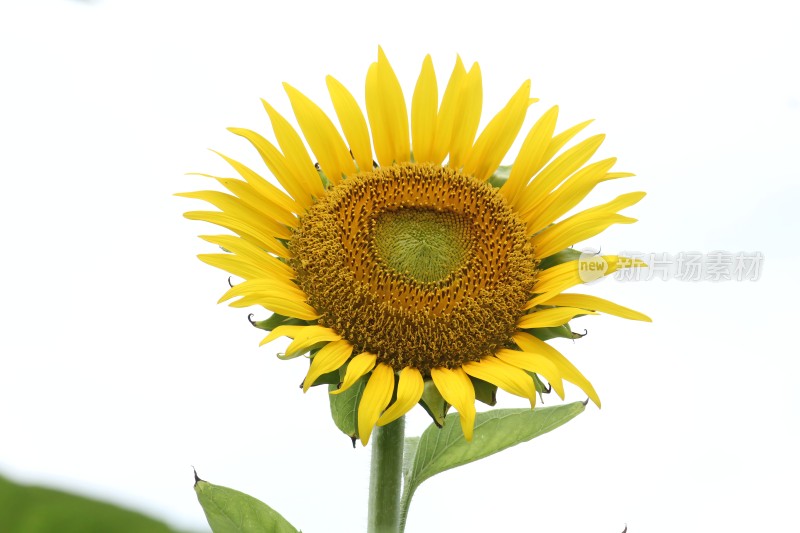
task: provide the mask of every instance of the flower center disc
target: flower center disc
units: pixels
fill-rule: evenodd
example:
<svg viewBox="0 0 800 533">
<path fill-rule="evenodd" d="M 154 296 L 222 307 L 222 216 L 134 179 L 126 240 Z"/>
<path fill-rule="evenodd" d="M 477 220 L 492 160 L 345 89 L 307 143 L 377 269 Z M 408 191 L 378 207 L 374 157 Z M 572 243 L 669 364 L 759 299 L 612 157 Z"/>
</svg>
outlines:
<svg viewBox="0 0 800 533">
<path fill-rule="evenodd" d="M 378 256 L 391 269 L 421 283 L 428 283 L 443 280 L 466 263 L 472 244 L 472 228 L 467 218 L 456 213 L 446 211 L 440 212 L 416 208 L 386 210 L 376 217 L 374 244 Z"/>
<path fill-rule="evenodd" d="M 410 365 L 426 374 L 433 368 L 455 368 L 469 361 L 477 361 L 508 344 L 535 282 L 536 262 L 522 222 L 493 187 L 451 169 L 425 164 L 398 164 L 349 177 L 331 190 L 304 215 L 289 244 L 297 282 L 321 317 L 320 324 L 330 327 L 359 350 L 374 353 L 379 361 L 399 370 Z"/>
</svg>

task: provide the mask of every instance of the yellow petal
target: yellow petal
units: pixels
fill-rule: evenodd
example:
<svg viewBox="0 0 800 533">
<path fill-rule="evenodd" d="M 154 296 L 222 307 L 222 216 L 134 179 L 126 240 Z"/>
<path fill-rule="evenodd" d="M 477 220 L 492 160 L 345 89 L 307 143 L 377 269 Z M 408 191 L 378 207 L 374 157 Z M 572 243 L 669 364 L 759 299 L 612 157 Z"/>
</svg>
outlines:
<svg viewBox="0 0 800 533">
<path fill-rule="evenodd" d="M 367 113 L 376 157 L 380 165 L 389 166 L 393 163 L 393 150 L 391 137 L 388 131 L 380 104 L 380 91 L 378 83 L 378 70 L 377 63 L 372 63 L 368 70 L 365 82 L 365 100 Z"/>
<path fill-rule="evenodd" d="M 231 132 L 247 139 L 256 149 L 266 165 L 281 185 L 297 203 L 306 208 L 313 204 L 313 197 L 320 197 L 322 189 L 321 181 L 318 176 L 314 176 L 316 183 L 312 181 L 307 174 L 298 174 L 286 157 L 271 143 L 258 133 L 242 128 L 228 128 Z M 287 122 L 286 127 L 290 128 Z"/>
<path fill-rule="evenodd" d="M 261 265 L 231 254 L 199 254 L 198 258 L 205 263 L 228 272 L 236 276 L 243 278 L 247 280 L 259 278 L 270 277 L 274 274 L 271 271 L 261 268 Z"/>
<path fill-rule="evenodd" d="M 637 220 L 615 214 L 620 210 L 635 204 L 645 196 L 644 192 L 625 193 L 610 202 L 580 212 L 543 230 L 534 236 L 531 241 L 536 248 L 536 252 L 539 257 L 546 257 L 563 249 L 568 246 L 586 239 L 598 234 L 613 224 L 620 223 L 632 223 Z"/>
<path fill-rule="evenodd" d="M 288 227 L 296 228 L 298 222 L 297 218 L 291 211 L 284 208 L 267 197 L 246 182 L 238 179 L 217 177 L 208 175 L 204 176 L 213 178 L 244 202 L 265 215 Z"/>
<path fill-rule="evenodd" d="M 539 284 L 558 278 L 560 278 L 570 274 L 577 275 L 581 259 L 557 264 L 549 268 L 542 270 L 537 273 L 537 280 Z M 606 256 L 599 256 L 605 261 Z"/>
<path fill-rule="evenodd" d="M 536 207 L 553 189 L 588 161 L 594 154 L 605 139 L 605 135 L 601 134 L 589 138 L 569 149 L 550 163 L 538 174 L 524 191 L 518 204 L 521 214 L 525 214 Z"/>
<path fill-rule="evenodd" d="M 548 144 L 547 149 L 544 155 L 544 162 L 549 161 L 567 142 L 593 122 L 593 118 L 571 127 L 555 136 L 552 139 Z"/>
<path fill-rule="evenodd" d="M 361 442 L 365 447 L 369 440 L 372 430 L 381 414 L 385 410 L 391 399 L 395 384 L 394 371 L 387 365 L 380 363 L 374 368 L 365 388 L 359 404 L 358 415 L 358 431 Z"/>
<path fill-rule="evenodd" d="M 378 61 L 370 67 L 367 77 L 366 104 L 375 147 L 379 163 L 384 166 L 388 166 L 395 162 L 406 162 L 410 160 L 409 123 L 407 109 L 400 84 L 393 70 L 380 46 L 378 52 Z"/>
<path fill-rule="evenodd" d="M 295 271 L 285 263 L 270 255 L 260 248 L 239 237 L 228 235 L 218 235 L 216 236 L 201 236 L 199 237 L 226 250 L 246 259 L 252 263 L 280 278 L 291 279 L 295 278 Z"/>
<path fill-rule="evenodd" d="M 291 357 L 297 354 L 303 353 L 307 351 L 316 344 L 323 342 L 331 342 L 341 340 L 341 337 L 329 328 L 317 326 L 304 326 L 307 328 L 314 328 L 314 329 L 303 331 L 295 336 L 293 341 L 287 347 L 285 353 L 286 357 Z"/>
<path fill-rule="evenodd" d="M 469 155 L 480 120 L 482 105 L 482 77 L 479 65 L 475 63 L 467 74 L 462 84 L 458 102 L 458 110 L 456 114 L 452 136 L 450 144 L 448 166 L 455 169 L 461 168 Z"/>
<path fill-rule="evenodd" d="M 290 194 L 299 187 L 315 196 L 320 197 L 322 188 L 321 180 L 304 144 L 302 138 L 283 116 L 279 113 L 267 102 L 262 100 L 263 105 L 269 117 L 276 138 L 285 159 L 285 163 L 294 179 L 288 179 L 281 183 Z"/>
<path fill-rule="evenodd" d="M 517 157 L 513 165 L 508 179 L 505 184 L 501 187 L 500 192 L 513 207 L 519 207 L 517 200 L 532 176 L 539 171 L 546 161 L 544 155 L 555 128 L 558 114 L 558 107 L 554 106 L 546 112 L 542 116 L 533 126 L 524 140 Z"/>
<path fill-rule="evenodd" d="M 563 383 L 561 373 L 555 363 L 546 357 L 540 354 L 506 349 L 499 349 L 495 355 L 499 359 L 509 364 L 527 371 L 536 373 L 544 377 L 549 382 L 560 398 L 564 399 L 564 394 Z"/>
<path fill-rule="evenodd" d="M 440 164 L 444 159 L 450 148 L 456 117 L 460 111 L 459 104 L 459 100 L 463 81 L 466 76 L 466 71 L 460 57 L 457 56 L 456 62 L 443 95 L 441 104 L 436 123 L 435 138 L 433 145 L 432 157 L 431 161 L 436 164 Z"/>
<path fill-rule="evenodd" d="M 332 329 L 317 325 L 281 325 L 272 330 L 262 341 L 261 345 L 268 343 L 276 339 L 284 336 L 289 337 L 295 340 L 316 336 L 331 336 L 336 335 Z M 339 340 L 334 338 L 333 340 Z"/>
<path fill-rule="evenodd" d="M 211 211 L 191 211 L 184 213 L 184 217 L 191 220 L 199 220 L 204 221 L 224 227 L 233 231 L 246 240 L 275 255 L 286 258 L 290 257 L 289 250 L 272 236 L 265 232 L 259 227 L 251 225 L 234 216 L 219 212 Z"/>
<path fill-rule="evenodd" d="M 600 400 L 595 390 L 591 384 L 578 370 L 571 362 L 553 347 L 530 334 L 523 332 L 517 332 L 511 338 L 524 352 L 541 354 L 556 364 L 564 379 L 576 385 L 584 391 L 598 407 L 602 406 Z"/>
<path fill-rule="evenodd" d="M 549 298 L 548 305 L 577 307 L 609 314 L 633 320 L 652 322 L 650 318 L 641 313 L 601 298 L 595 296 L 580 294 L 562 294 Z"/>
<path fill-rule="evenodd" d="M 271 216 L 261 212 L 234 196 L 217 191 L 195 191 L 197 192 L 177 193 L 176 196 L 197 199 L 205 201 L 213 205 L 222 211 L 243 221 L 254 226 L 260 227 L 270 235 L 282 239 L 289 239 L 292 234 L 291 230 L 286 226 L 274 220 Z"/>
<path fill-rule="evenodd" d="M 377 359 L 375 355 L 367 352 L 364 352 L 352 358 L 347 367 L 344 378 L 338 389 L 330 392 L 333 394 L 338 394 L 348 389 L 358 380 L 363 376 L 372 370 L 375 366 Z"/>
<path fill-rule="evenodd" d="M 538 279 L 533 291 L 538 294 L 524 305 L 524 309 L 529 309 L 537 305 L 544 304 L 559 293 L 576 285 L 584 283 L 580 273 L 581 260 L 575 260 L 549 268 L 538 274 Z M 646 266 L 640 261 L 617 256 L 600 256 L 607 266 L 606 270 L 602 275 L 607 276 L 615 272 L 620 268 L 629 268 Z"/>
<path fill-rule="evenodd" d="M 286 336 L 294 339 L 298 336 L 303 334 L 304 331 L 309 329 L 313 331 L 318 328 L 327 329 L 316 325 L 312 326 L 294 325 L 281 325 L 272 330 L 262 341 L 259 345 L 263 345 L 268 343 L 283 336 Z"/>
<path fill-rule="evenodd" d="M 596 185 L 611 178 L 608 172 L 616 162 L 616 158 L 610 158 L 589 165 L 578 171 L 556 190 L 550 194 L 532 211 L 525 218 L 528 226 L 527 231 L 528 236 L 535 234 L 569 211 L 588 195 Z"/>
<path fill-rule="evenodd" d="M 218 152 L 213 152 L 221 157 L 239 173 L 249 184 L 266 198 L 276 203 L 288 211 L 299 214 L 304 211 L 303 206 L 298 202 L 270 183 L 258 174 L 246 166 Z M 245 130 L 230 129 L 236 133 Z M 254 133 L 252 135 L 259 135 Z"/>
<path fill-rule="evenodd" d="M 333 124 L 325 113 L 315 104 L 303 94 L 285 82 L 284 87 L 288 95 L 297 120 L 309 145 L 317 158 L 324 173 L 334 185 L 339 183 L 341 179 L 355 173 L 355 165 L 347 147 Z"/>
<path fill-rule="evenodd" d="M 385 124 L 392 137 L 392 142 L 395 162 L 406 162 L 410 160 L 409 117 L 402 89 L 398 79 L 382 49 L 378 47 L 378 85 L 381 92 L 381 103 L 386 120 Z"/>
<path fill-rule="evenodd" d="M 565 324 L 577 315 L 597 314 L 580 308 L 562 307 L 557 308 L 538 310 L 532 313 L 523 315 L 516 326 L 523 329 L 549 327 L 555 327 Z"/>
<path fill-rule="evenodd" d="M 614 172 L 612 173 L 608 173 L 606 177 L 610 180 L 611 179 L 623 178 L 628 177 L 634 177 L 635 175 L 634 173 L 622 172 Z"/>
<path fill-rule="evenodd" d="M 537 278 L 538 282 L 535 288 L 535 292 L 540 292 L 540 284 L 565 277 L 580 279 L 579 273 L 582 261 L 586 261 L 588 259 L 580 259 L 558 264 L 543 270 L 537 274 Z M 635 263 L 632 259 L 623 256 L 609 255 L 595 256 L 599 260 L 603 260 L 609 269 L 605 272 L 606 275 L 614 272 L 619 268 L 625 268 L 633 266 L 642 266 L 640 261 L 636 260 Z"/>
<path fill-rule="evenodd" d="M 502 110 L 490 121 L 476 141 L 464 165 L 464 173 L 482 181 L 487 180 L 498 167 L 519 133 L 526 115 L 530 100 L 530 80 L 526 80 Z"/>
<path fill-rule="evenodd" d="M 459 413 L 462 430 L 466 440 L 471 441 L 473 436 L 475 416 L 475 393 L 474 388 L 467 374 L 460 368 L 453 369 L 440 368 L 431 370 L 431 377 L 436 387 L 446 402 L 453 406 Z"/>
<path fill-rule="evenodd" d="M 314 336 L 310 333 L 306 336 L 294 339 L 287 347 L 285 353 L 285 357 L 292 357 L 298 354 L 304 353 L 311 349 L 314 345 L 325 342 L 331 342 L 341 340 L 340 336 L 334 332 L 331 332 Z"/>
<path fill-rule="evenodd" d="M 334 371 L 346 363 L 353 350 L 353 346 L 347 341 L 342 339 L 328 343 L 316 353 L 312 360 L 309 370 L 303 384 L 303 389 L 305 393 L 321 375 Z"/>
<path fill-rule="evenodd" d="M 417 369 L 407 367 L 400 371 L 395 402 L 381 415 L 377 422 L 378 426 L 382 426 L 392 422 L 407 413 L 420 400 L 424 387 L 424 381 L 422 375 Z"/>
<path fill-rule="evenodd" d="M 433 149 L 436 131 L 438 96 L 438 86 L 431 56 L 426 55 L 413 95 L 412 102 L 411 127 L 414 157 L 416 162 L 431 162 L 438 164 L 441 160 L 435 161 Z"/>
<path fill-rule="evenodd" d="M 508 364 L 497 358 L 490 356 L 482 359 L 478 362 L 469 362 L 461 366 L 468 375 L 495 385 L 509 393 L 529 399 L 531 408 L 535 407 L 536 393 L 534 382 L 531 376 L 519 368 Z"/>
<path fill-rule="evenodd" d="M 533 237 L 531 241 L 534 245 L 536 253 L 541 257 L 547 257 L 577 243 L 592 237 L 601 233 L 614 224 L 626 224 L 635 223 L 637 219 L 615 214 L 598 214 L 594 216 L 568 219 L 549 227 Z"/>
<path fill-rule="evenodd" d="M 368 126 L 360 107 L 350 92 L 339 82 L 331 76 L 327 76 L 326 81 L 333 105 L 343 131 L 358 166 L 361 172 L 371 171 L 373 167 L 373 159 Z"/>
<path fill-rule="evenodd" d="M 599 205 L 574 215 L 574 217 L 578 217 L 582 215 L 600 213 L 612 214 L 630 206 L 634 205 L 643 199 L 647 193 L 639 191 L 624 194 L 619 196 L 613 200 L 604 204 Z"/>
<path fill-rule="evenodd" d="M 247 295 L 236 301 L 230 303 L 229 306 L 237 308 L 243 308 L 255 305 L 260 305 L 272 312 L 303 320 L 315 320 L 321 317 L 315 309 L 306 303 L 293 299 L 270 295 L 262 293 L 257 294 Z"/>
<path fill-rule="evenodd" d="M 275 278 L 258 278 L 260 279 L 248 280 L 233 286 L 221 297 L 218 304 L 235 297 L 262 293 L 273 296 L 304 302 L 307 297 L 303 291 L 293 282 L 288 282 Z"/>
<path fill-rule="evenodd" d="M 321 342 L 331 342 L 341 340 L 341 337 L 331 329 L 316 325 L 301 326 L 279 326 L 273 330 L 270 334 L 261 341 L 260 345 L 263 345 L 281 336 L 287 336 L 293 338 L 293 340 L 286 349 L 285 354 L 288 357 L 305 352 L 313 346 Z"/>
</svg>

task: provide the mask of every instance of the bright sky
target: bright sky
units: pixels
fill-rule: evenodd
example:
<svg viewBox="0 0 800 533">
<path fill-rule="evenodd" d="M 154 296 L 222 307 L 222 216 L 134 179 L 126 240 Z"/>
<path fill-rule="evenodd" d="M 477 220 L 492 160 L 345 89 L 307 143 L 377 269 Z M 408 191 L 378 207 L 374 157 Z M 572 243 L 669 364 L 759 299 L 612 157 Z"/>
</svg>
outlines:
<svg viewBox="0 0 800 533">
<path fill-rule="evenodd" d="M 323 77 L 330 72 L 361 97 L 367 67 L 382 44 L 409 96 L 425 53 L 432 53 L 442 88 L 457 55 L 483 69 L 485 122 L 528 77 L 540 102 L 531 108 L 529 123 L 557 102 L 563 127 L 595 117 L 586 134 L 609 134 L 599 156 L 619 156 L 618 168 L 639 176 L 601 187 L 588 201 L 598 204 L 630 190 L 646 190 L 649 197 L 627 212 L 641 222 L 616 227 L 589 243 L 605 252 L 762 252 L 760 281 L 605 281 L 587 289 L 653 316 L 653 324 L 597 316 L 577 320 L 590 334 L 577 342 L 554 342 L 592 380 L 604 403 L 543 438 L 423 483 L 411 508 L 408 532 L 537 530 L 555 533 L 638 532 L 785 531 L 796 522 L 800 403 L 795 382 L 800 369 L 795 345 L 798 181 L 800 138 L 800 41 L 792 2 L 565 2 L 324 2 L 53 0 L 34 2 L 4 0 L 0 5 L 0 144 L 3 332 L 0 336 L 0 472 L 19 480 L 62 487 L 133 506 L 186 529 L 207 527 L 192 489 L 192 464 L 204 479 L 249 493 L 267 502 L 305 532 L 348 532 L 364 530 L 369 450 L 352 448 L 330 421 L 324 390 L 298 391 L 306 365 L 273 357 L 281 344 L 258 348 L 262 335 L 247 325 L 247 311 L 215 305 L 228 277 L 193 257 L 214 248 L 195 237 L 209 228 L 180 216 L 197 205 L 172 193 L 205 188 L 208 181 L 185 172 L 227 173 L 210 147 L 257 166 L 257 154 L 224 128 L 237 125 L 267 133 L 267 122 L 259 97 L 290 113 L 280 82 L 288 81 L 331 111 Z M 409 434 L 419 434 L 429 421 L 421 408 L 409 416 Z M 503 394 L 499 406 L 523 405 Z M 567 399 L 584 399 L 574 387 Z"/>
</svg>

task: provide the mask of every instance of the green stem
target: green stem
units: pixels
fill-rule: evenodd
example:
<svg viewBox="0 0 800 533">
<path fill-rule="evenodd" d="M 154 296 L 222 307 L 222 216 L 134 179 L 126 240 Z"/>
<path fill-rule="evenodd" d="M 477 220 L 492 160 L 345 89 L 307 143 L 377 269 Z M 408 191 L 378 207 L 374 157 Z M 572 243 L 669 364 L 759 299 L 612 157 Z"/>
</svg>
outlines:
<svg viewBox="0 0 800 533">
<path fill-rule="evenodd" d="M 400 524 L 399 533 L 404 533 L 411 500 L 413 496 L 415 489 L 414 487 L 406 486 L 404 488 L 400 503 L 401 507 Z"/>
<path fill-rule="evenodd" d="M 376 427 L 373 433 L 369 496 L 368 507 L 368 533 L 400 533 L 400 498 L 402 486 L 402 472 L 404 441 L 404 416 L 387 425 Z"/>
</svg>

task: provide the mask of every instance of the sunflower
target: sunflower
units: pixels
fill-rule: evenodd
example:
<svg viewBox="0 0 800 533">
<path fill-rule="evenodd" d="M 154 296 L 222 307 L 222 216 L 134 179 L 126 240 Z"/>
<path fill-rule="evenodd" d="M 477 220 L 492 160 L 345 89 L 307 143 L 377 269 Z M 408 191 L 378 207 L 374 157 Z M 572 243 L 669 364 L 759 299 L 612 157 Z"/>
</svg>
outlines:
<svg viewBox="0 0 800 533">
<path fill-rule="evenodd" d="M 310 367 L 302 386 L 305 391 L 333 373 L 340 385 L 332 394 L 345 391 L 363 378 L 367 381 L 358 408 L 358 435 L 365 446 L 375 425 L 386 425 L 407 413 L 429 389 L 458 411 L 465 438 L 472 439 L 477 391 L 501 389 L 528 399 L 533 408 L 541 378 L 563 399 L 563 380 L 578 386 L 600 407 L 600 399 L 590 382 L 562 354 L 541 339 L 543 328 L 564 327 L 573 317 L 601 312 L 636 320 L 649 320 L 645 315 L 597 297 L 562 292 L 582 283 L 577 253 L 569 247 L 612 226 L 636 221 L 617 213 L 645 196 L 640 192 L 625 194 L 604 204 L 566 216 L 598 183 L 633 175 L 612 171 L 616 158 L 588 163 L 605 137 L 598 134 L 561 151 L 591 120 L 555 134 L 558 107 L 551 108 L 531 127 L 510 169 L 500 165 L 520 131 L 531 103 L 529 80 L 525 82 L 477 136 L 482 106 L 482 79 L 478 63 L 467 71 L 459 57 L 439 103 L 437 80 L 430 55 L 425 58 L 412 98 L 410 120 L 401 86 L 382 49 L 366 74 L 366 119 L 351 92 L 329 75 L 326 83 L 340 128 L 314 103 L 291 85 L 283 84 L 302 135 L 273 107 L 264 102 L 278 146 L 252 130 L 231 128 L 254 146 L 282 190 L 236 160 L 222 156 L 243 179 L 214 178 L 232 194 L 208 191 L 181 194 L 213 204 L 220 211 L 191 211 L 184 216 L 225 227 L 236 235 L 203 236 L 204 240 L 222 247 L 224 252 L 198 256 L 203 261 L 244 279 L 221 296 L 234 307 L 261 306 L 274 313 L 264 344 L 283 336 L 291 338 L 284 358 L 311 353 Z M 602 256 L 607 274 L 631 265 L 618 256 Z"/>
</svg>

